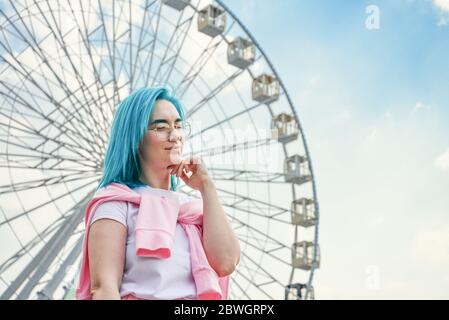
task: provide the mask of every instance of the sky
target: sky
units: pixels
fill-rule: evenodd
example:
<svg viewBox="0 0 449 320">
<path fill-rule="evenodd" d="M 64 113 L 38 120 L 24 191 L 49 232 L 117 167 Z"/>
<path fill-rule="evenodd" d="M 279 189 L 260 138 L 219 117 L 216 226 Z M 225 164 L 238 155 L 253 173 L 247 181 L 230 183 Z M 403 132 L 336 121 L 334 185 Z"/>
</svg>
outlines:
<svg viewBox="0 0 449 320">
<path fill-rule="evenodd" d="M 245 1 L 225 0 L 226 4 L 243 22 L 260 44 L 272 62 L 292 97 L 307 138 L 315 173 L 320 210 L 320 231 L 321 267 L 316 271 L 314 283 L 316 299 L 449 299 L 449 165 L 449 62 L 447 58 L 449 29 L 449 0 L 340 1 L 320 0 Z"/>
<path fill-rule="evenodd" d="M 449 62 L 447 58 L 449 29 L 449 0 L 374 0 L 370 1 L 294 0 L 269 1 L 265 0 L 222 0 L 251 32 L 272 62 L 292 98 L 308 143 L 314 170 L 320 208 L 319 243 L 321 251 L 321 264 L 314 277 L 315 297 L 320 299 L 449 299 L 449 151 L 449 128 L 446 124 L 449 117 Z M 215 83 L 224 70 L 208 66 L 206 82 Z M 184 47 L 186 57 L 193 61 L 199 49 L 192 45 Z M 200 43 L 209 39 L 200 33 L 192 33 L 192 38 Z M 2 208 L 13 213 L 13 201 L 3 201 Z M 241 104 L 226 103 L 229 114 Z M 235 127 L 248 123 L 248 118 L 240 118 Z M 75 80 L 68 74 L 68 83 L 73 87 Z M 246 91 L 248 78 L 243 78 L 241 83 Z M 225 59 L 226 50 L 221 50 L 218 58 Z M 24 228 L 23 233 L 31 236 L 32 232 Z M 132 16 L 139 22 L 137 10 Z M 176 12 L 163 9 L 168 15 Z M 65 40 L 75 43 L 76 37 Z M 272 200 L 279 198 L 273 191 Z M 2 249 L 2 256 L 10 253 Z M 225 71 L 234 70 L 230 65 Z"/>
</svg>

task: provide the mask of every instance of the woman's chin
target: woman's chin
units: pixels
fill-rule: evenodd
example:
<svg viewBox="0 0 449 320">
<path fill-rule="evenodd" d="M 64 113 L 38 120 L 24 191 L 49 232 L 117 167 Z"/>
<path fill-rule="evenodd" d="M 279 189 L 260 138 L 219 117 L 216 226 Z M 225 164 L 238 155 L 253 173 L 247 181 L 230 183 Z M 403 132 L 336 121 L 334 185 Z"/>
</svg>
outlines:
<svg viewBox="0 0 449 320">
<path fill-rule="evenodd" d="M 170 164 L 178 164 L 180 163 L 182 159 L 181 154 L 180 152 L 172 152 L 169 154 L 168 161 Z"/>
</svg>

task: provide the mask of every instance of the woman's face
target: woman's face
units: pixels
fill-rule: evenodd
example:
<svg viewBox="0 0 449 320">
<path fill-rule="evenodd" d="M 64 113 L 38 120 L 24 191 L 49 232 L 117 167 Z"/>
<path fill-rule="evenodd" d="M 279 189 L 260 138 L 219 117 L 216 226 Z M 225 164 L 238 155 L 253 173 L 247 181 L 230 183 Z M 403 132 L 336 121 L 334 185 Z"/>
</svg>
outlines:
<svg viewBox="0 0 449 320">
<path fill-rule="evenodd" d="M 148 130 L 143 139 L 142 144 L 145 165 L 153 167 L 157 169 L 166 168 L 170 165 L 180 163 L 185 139 L 180 130 L 172 129 L 181 127 L 181 121 L 180 116 L 174 105 L 170 102 L 166 100 L 157 100 L 152 111 L 148 128 L 151 129 L 156 129 L 156 131 Z"/>
</svg>

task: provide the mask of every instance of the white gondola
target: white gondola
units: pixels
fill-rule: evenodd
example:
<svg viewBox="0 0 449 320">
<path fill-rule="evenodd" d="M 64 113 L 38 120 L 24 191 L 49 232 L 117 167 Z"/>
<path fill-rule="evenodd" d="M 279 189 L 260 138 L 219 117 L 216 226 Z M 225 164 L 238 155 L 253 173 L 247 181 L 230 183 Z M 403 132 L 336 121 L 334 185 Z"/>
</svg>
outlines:
<svg viewBox="0 0 449 320">
<path fill-rule="evenodd" d="M 279 82 L 276 77 L 267 74 L 263 74 L 253 79 L 252 85 L 252 99 L 259 102 L 264 103 L 270 103 L 276 101 L 279 97 L 280 91 L 280 87 Z"/>
<path fill-rule="evenodd" d="M 203 9 L 198 12 L 198 31 L 199 31 L 212 37 L 218 36 L 217 35 L 224 32 L 226 24 L 226 12 L 222 9 L 216 6 L 212 5 L 208 5 Z"/>
<path fill-rule="evenodd" d="M 250 65 L 255 61 L 256 51 L 255 46 L 251 40 L 245 39 L 241 37 L 237 37 L 237 38 L 229 43 L 227 50 L 227 59 L 228 63 L 237 67 L 241 69 L 244 69 Z"/>
<path fill-rule="evenodd" d="M 307 182 L 311 180 L 311 176 L 309 168 L 308 161 L 306 157 L 296 154 L 286 158 L 284 162 L 284 166 L 285 182 L 288 182 L 298 184 L 302 184 Z"/>
<path fill-rule="evenodd" d="M 303 197 L 299 199 L 292 201 L 291 206 L 291 220 L 293 225 L 299 225 L 303 227 L 310 227 L 316 225 L 315 207 L 313 199 Z"/>
<path fill-rule="evenodd" d="M 183 10 L 186 6 L 190 4 L 190 0 L 162 0 L 162 3 L 175 9 L 179 11 Z"/>
<path fill-rule="evenodd" d="M 286 143 L 296 140 L 298 136 L 299 132 L 298 125 L 293 115 L 284 113 L 282 113 L 272 118 L 271 126 L 272 139 L 277 139 L 279 142 Z"/>
<path fill-rule="evenodd" d="M 309 241 L 301 241 L 293 243 L 292 248 L 292 267 L 299 268 L 305 270 L 311 270 L 313 263 L 313 258 L 314 250 L 316 250 L 316 259 L 314 265 L 315 269 L 320 267 L 320 254 L 319 245 L 315 246 L 313 242 Z"/>
</svg>

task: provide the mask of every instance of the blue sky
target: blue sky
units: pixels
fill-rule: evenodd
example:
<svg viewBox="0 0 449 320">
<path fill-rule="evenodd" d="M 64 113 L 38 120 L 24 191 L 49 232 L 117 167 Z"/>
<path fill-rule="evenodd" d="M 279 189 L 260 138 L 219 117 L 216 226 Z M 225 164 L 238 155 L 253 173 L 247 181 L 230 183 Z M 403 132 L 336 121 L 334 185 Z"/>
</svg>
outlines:
<svg viewBox="0 0 449 320">
<path fill-rule="evenodd" d="M 277 69 L 295 103 L 310 146 L 316 176 L 321 212 L 321 229 L 322 266 L 316 274 L 315 282 L 317 298 L 343 299 L 348 298 L 449 298 L 449 132 L 449 58 L 449 0 L 344 1 L 318 0 L 247 1 L 225 0 L 226 4 L 235 12 L 259 42 Z M 365 11 L 368 5 L 375 5 L 380 14 L 379 29 L 366 29 L 365 22 L 369 15 Z"/>
</svg>

